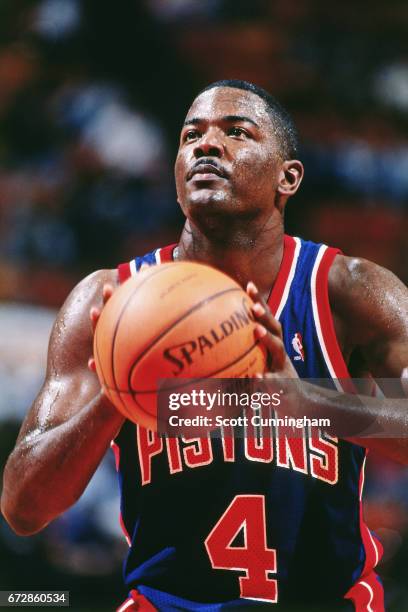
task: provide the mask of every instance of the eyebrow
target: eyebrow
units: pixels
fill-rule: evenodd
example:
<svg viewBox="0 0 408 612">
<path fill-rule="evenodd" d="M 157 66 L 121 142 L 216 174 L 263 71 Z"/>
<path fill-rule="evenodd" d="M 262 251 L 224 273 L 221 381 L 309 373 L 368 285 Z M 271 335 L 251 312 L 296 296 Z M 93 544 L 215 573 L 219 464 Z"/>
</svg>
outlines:
<svg viewBox="0 0 408 612">
<path fill-rule="evenodd" d="M 259 126 L 254 120 L 246 116 L 240 115 L 228 115 L 221 118 L 221 121 L 230 123 L 237 122 L 247 122 L 253 125 L 259 129 Z M 197 125 L 204 122 L 204 119 L 198 117 L 194 117 L 189 119 L 184 122 L 183 127 L 190 125 Z"/>
</svg>

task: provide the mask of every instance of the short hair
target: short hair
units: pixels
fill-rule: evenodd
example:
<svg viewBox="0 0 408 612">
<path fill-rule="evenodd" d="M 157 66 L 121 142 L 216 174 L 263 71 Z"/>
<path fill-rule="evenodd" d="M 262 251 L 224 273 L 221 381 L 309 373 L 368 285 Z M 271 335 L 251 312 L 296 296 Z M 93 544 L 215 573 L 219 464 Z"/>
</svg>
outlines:
<svg viewBox="0 0 408 612">
<path fill-rule="evenodd" d="M 280 147 L 281 153 L 284 159 L 293 159 L 297 157 L 299 148 L 298 133 L 291 116 L 277 100 L 263 88 L 247 81 L 235 79 L 226 79 L 213 82 L 200 91 L 198 95 L 217 87 L 227 87 L 245 90 L 253 93 L 259 97 L 265 102 L 266 108 L 275 129 L 275 133 Z"/>
</svg>

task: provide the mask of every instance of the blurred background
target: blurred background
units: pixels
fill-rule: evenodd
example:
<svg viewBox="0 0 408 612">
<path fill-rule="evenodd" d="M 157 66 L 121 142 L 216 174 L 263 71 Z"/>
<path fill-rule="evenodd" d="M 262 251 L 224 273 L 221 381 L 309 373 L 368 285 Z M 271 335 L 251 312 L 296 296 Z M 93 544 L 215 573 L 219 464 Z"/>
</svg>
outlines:
<svg viewBox="0 0 408 612">
<path fill-rule="evenodd" d="M 0 464 L 4 462 L 14 443 L 21 420 L 42 382 L 48 335 L 57 309 L 79 278 L 98 268 L 111 267 L 151 248 L 177 240 L 182 221 L 175 198 L 173 167 L 181 122 L 195 94 L 208 83 L 221 78 L 240 78 L 255 82 L 272 92 L 293 114 L 300 132 L 306 175 L 302 190 L 287 208 L 288 232 L 341 247 L 345 253 L 367 257 L 392 270 L 406 283 L 408 279 L 408 5 L 405 0 L 333 3 L 320 0 L 121 0 L 115 3 L 91 0 L 0 0 Z M 79 503 L 41 534 L 27 539 L 15 536 L 0 517 L 0 589 L 70 589 L 74 610 L 109 610 L 126 598 L 121 582 L 121 561 L 127 549 L 118 527 L 118 493 L 112 460 L 108 456 Z M 366 519 L 384 541 L 385 555 L 379 571 L 384 579 L 389 611 L 408 611 L 408 470 L 373 456 L 369 465 L 365 509 Z"/>
</svg>

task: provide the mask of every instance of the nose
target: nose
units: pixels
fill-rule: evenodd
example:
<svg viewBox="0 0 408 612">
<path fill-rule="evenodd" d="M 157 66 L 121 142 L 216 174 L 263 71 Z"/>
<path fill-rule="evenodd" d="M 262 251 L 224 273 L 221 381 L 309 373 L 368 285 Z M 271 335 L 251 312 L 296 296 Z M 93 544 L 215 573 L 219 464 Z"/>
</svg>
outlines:
<svg viewBox="0 0 408 612">
<path fill-rule="evenodd" d="M 202 157 L 214 157 L 221 158 L 224 152 L 223 145 L 219 139 L 216 135 L 214 131 L 209 131 L 200 138 L 196 145 L 194 149 L 194 156 L 198 159 Z"/>
</svg>

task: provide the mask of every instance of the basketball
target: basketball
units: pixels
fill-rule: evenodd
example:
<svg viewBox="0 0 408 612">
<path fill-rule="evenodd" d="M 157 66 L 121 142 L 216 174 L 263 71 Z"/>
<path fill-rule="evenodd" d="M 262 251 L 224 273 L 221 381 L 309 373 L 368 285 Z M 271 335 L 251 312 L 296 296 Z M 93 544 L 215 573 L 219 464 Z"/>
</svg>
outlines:
<svg viewBox="0 0 408 612">
<path fill-rule="evenodd" d="M 188 262 L 176 262 L 153 267 L 143 271 L 127 281 L 116 290 L 103 309 L 95 331 L 94 352 L 97 374 L 105 393 L 118 410 L 127 418 L 148 429 L 157 430 L 157 386 L 159 379 L 174 379 L 180 391 L 181 379 L 202 378 L 239 378 L 250 377 L 265 370 L 265 350 L 254 337 L 255 325 L 251 311 L 252 301 L 239 285 L 227 275 L 209 266 Z"/>
</svg>

